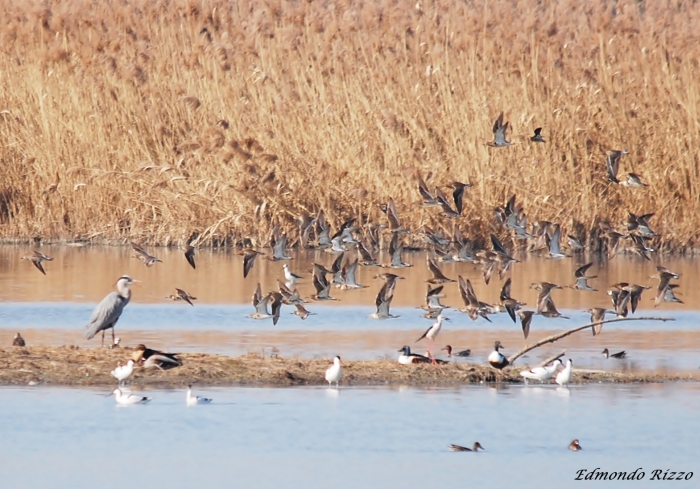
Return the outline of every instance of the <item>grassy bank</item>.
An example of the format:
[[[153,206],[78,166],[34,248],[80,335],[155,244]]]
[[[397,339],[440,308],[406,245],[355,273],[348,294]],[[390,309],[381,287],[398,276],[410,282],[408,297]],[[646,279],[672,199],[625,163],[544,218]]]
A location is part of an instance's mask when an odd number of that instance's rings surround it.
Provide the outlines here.
[[[274,357],[263,358],[252,354],[239,357],[230,357],[206,354],[182,354],[183,365],[166,371],[137,368],[129,380],[129,385],[147,387],[181,387],[194,382],[200,385],[260,385],[283,386],[306,385],[327,385],[323,374],[332,361]],[[88,349],[40,347],[16,348],[0,349],[0,385],[26,385],[31,382],[44,385],[89,386],[114,386],[117,382],[110,374],[119,361],[126,363],[133,351],[126,349]],[[405,366],[391,360],[361,361],[344,360],[342,385],[391,385],[444,386],[468,383],[497,382],[522,383],[519,373],[522,367],[506,368],[501,373],[488,366],[454,362],[446,365],[417,365]],[[692,374],[660,374],[640,372],[627,373],[574,370],[574,383],[605,382],[657,382],[671,380],[698,380]]]
[[[0,87],[0,231],[4,238],[127,240],[167,244],[201,232],[201,245],[249,236],[262,241],[275,223],[292,234],[297,216],[322,210],[335,226],[349,216],[361,216],[361,221],[386,222],[377,205],[394,198],[406,228],[445,223],[439,212],[419,207],[415,173],[421,173],[431,187],[457,180],[474,184],[467,192],[462,228],[471,235],[491,231],[492,210],[515,192],[530,218],[561,222],[565,231],[591,231],[600,220],[622,223],[628,214],[657,213],[650,223],[663,236],[655,248],[683,251],[698,246],[700,106],[698,80],[700,9],[687,2],[595,1],[439,2],[314,2],[201,0],[156,2],[0,0],[4,21],[0,27],[0,70],[5,81]],[[646,189],[628,189],[608,184],[603,156],[608,149],[628,149],[620,173],[635,172],[650,186]],[[488,148],[493,121],[502,110],[511,124],[512,148]],[[547,144],[532,144],[527,137],[541,125]]]

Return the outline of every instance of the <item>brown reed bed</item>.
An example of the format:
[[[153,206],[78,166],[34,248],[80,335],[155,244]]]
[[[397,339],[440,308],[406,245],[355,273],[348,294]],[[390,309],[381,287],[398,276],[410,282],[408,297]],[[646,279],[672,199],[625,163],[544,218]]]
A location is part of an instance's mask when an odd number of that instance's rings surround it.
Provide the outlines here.
[[[137,368],[129,379],[129,385],[139,387],[181,387],[195,382],[201,385],[245,385],[274,386],[327,385],[323,374],[332,361],[260,356],[252,354],[236,357],[207,354],[182,354],[183,366],[168,370]],[[131,355],[131,349],[83,349],[72,347],[21,347],[0,349],[0,385],[26,385],[31,382],[43,385],[84,386],[114,386],[118,382],[108,373],[120,362],[125,363]],[[401,365],[393,360],[360,361],[344,360],[342,385],[379,385],[445,386],[489,382],[522,383],[518,367],[506,368],[501,373],[488,366],[458,362],[453,362],[446,365]],[[626,372],[574,371],[574,383],[612,383],[657,382],[676,380],[699,380],[691,374],[663,374],[647,372]]]
[[[419,207],[415,175],[419,173],[432,185],[446,186],[452,179],[474,184],[465,197],[467,218],[457,222],[469,236],[492,231],[492,210],[514,192],[530,218],[561,222],[565,231],[588,236],[601,220],[620,224],[628,213],[656,212],[652,224],[661,235],[652,246],[663,251],[688,251],[698,248],[696,217],[700,212],[700,97],[698,79],[700,12],[691,2],[622,0],[576,1],[461,2],[456,0],[409,2],[343,0],[331,2],[188,0],[162,1],[0,0],[4,21],[0,27],[0,67],[5,81],[0,87],[0,227],[3,238],[83,239],[90,241],[131,241],[167,245],[199,233],[199,244],[227,245],[246,235],[262,243],[276,224],[293,236],[296,217],[322,209],[335,227],[349,216],[360,216],[360,222],[385,222],[378,205],[393,197],[407,227],[451,225],[435,211]],[[627,189],[607,183],[603,153],[609,149],[628,149],[631,154],[623,158],[620,173],[635,172],[651,186],[644,190]],[[502,110],[511,124],[512,148],[488,149],[493,121]],[[548,143],[532,145],[527,138],[538,125]]]

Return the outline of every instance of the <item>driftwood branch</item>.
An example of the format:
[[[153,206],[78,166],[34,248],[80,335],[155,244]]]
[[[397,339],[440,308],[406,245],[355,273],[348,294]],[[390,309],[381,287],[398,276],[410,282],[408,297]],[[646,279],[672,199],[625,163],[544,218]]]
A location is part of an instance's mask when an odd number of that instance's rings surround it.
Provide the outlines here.
[[[551,357],[548,358],[544,361],[535,366],[536,367],[542,367],[548,365],[564,356],[568,350],[565,350],[560,353]]]
[[[553,343],[558,340],[582,330],[591,328],[595,325],[599,325],[616,322],[627,321],[640,321],[644,320],[653,321],[674,321],[674,318],[644,317],[634,317],[630,318],[615,318],[596,322],[577,327],[561,333],[557,333],[525,347],[510,357],[508,358],[509,364],[513,364],[519,357],[539,347],[548,343]]]

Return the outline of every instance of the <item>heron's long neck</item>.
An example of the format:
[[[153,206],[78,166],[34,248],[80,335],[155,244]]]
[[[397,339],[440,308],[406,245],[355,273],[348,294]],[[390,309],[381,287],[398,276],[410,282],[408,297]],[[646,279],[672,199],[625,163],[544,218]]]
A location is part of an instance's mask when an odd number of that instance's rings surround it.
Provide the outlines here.
[[[127,302],[130,300],[131,296],[131,291],[128,285],[124,282],[120,281],[117,285],[118,293],[124,298],[125,298]]]

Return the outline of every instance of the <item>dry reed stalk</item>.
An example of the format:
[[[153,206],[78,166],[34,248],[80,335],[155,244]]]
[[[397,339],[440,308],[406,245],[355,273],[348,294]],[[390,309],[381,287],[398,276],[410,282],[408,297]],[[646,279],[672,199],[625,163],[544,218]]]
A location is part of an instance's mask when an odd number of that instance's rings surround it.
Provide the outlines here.
[[[561,221],[566,233],[580,222],[588,235],[599,221],[623,222],[628,212],[655,212],[654,229],[662,234],[653,247],[666,251],[690,251],[699,245],[695,218],[700,212],[700,122],[698,76],[700,11],[690,3],[601,0],[597,2],[523,0],[519,2],[457,1],[407,3],[358,1],[287,3],[272,0],[155,2],[0,0],[5,20],[0,27],[0,68],[6,81],[0,88],[0,162],[0,222],[4,238],[40,236],[62,239],[94,236],[119,242],[141,235],[151,245],[218,225],[203,244],[228,242],[246,234],[263,243],[273,225],[294,236],[295,216],[323,209],[334,226],[363,209],[362,221],[384,222],[378,204],[394,198],[408,228],[424,224],[452,226],[430,210],[419,210],[414,171],[432,175],[427,184],[445,187],[452,179],[474,183],[466,197],[469,216],[459,222],[468,235],[486,234],[491,228],[491,209],[515,192],[530,218]],[[637,191],[610,185],[605,178],[604,151],[624,148],[632,153],[623,159],[621,172],[637,172],[651,187]],[[488,149],[493,119],[503,110],[512,126],[513,147]],[[162,180],[152,172],[134,172],[145,165],[177,168],[172,180]],[[535,127],[542,125],[547,144],[531,145],[527,138]],[[360,207],[349,194],[358,188],[364,197]],[[255,207],[265,203],[261,224],[254,216]],[[215,188],[198,182],[225,182]]]

